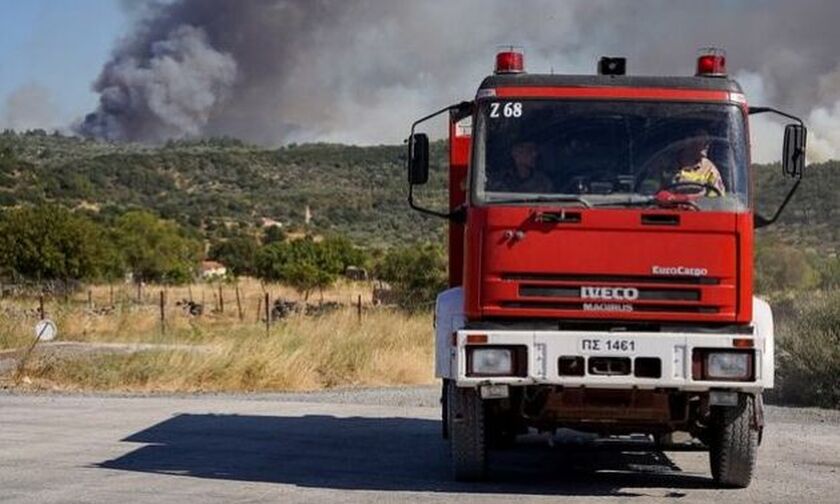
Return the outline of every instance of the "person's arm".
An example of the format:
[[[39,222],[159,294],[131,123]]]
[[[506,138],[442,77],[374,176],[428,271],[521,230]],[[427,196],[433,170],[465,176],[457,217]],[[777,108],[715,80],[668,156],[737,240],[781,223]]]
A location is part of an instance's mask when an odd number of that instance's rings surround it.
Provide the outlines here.
[[[714,163],[706,157],[705,161],[708,165],[710,174],[708,183],[716,188],[723,196],[726,192],[726,188],[722,177],[718,169]]]

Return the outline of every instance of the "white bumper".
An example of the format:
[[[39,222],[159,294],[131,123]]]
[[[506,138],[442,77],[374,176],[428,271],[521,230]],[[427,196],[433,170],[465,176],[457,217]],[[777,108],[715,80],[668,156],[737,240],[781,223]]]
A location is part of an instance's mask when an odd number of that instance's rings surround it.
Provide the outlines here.
[[[708,349],[733,349],[733,339],[746,337],[742,334],[711,334],[558,331],[484,331],[462,330],[457,332],[456,343],[450,350],[452,378],[461,386],[476,386],[484,384],[498,384],[521,385],[540,384],[595,388],[638,388],[642,389],[669,388],[692,391],[726,388],[747,391],[757,391],[768,387],[764,371],[765,352],[763,341],[755,340],[755,381],[744,382],[694,380],[692,370],[692,354],[695,348]],[[474,347],[487,345],[519,346],[527,352],[527,369],[523,377],[468,377],[466,352],[468,335],[486,336],[488,342]],[[583,376],[559,376],[558,361],[561,356],[580,356],[586,359],[594,357],[628,357],[633,362],[640,357],[661,359],[661,376],[657,378],[644,378],[634,376],[632,368],[627,375],[597,375],[588,373]],[[634,341],[634,352],[615,352],[607,350],[581,351],[581,339],[605,341]]]
[[[458,386],[469,387],[487,384],[529,385],[538,384],[596,388],[635,388],[644,389],[667,388],[690,391],[704,391],[712,389],[730,389],[751,392],[773,387],[774,375],[773,324],[769,306],[763,301],[754,299],[755,318],[751,334],[679,332],[542,331],[516,330],[463,330],[463,317],[460,313],[460,289],[452,289],[440,295],[436,312],[436,376],[455,380]],[[695,348],[730,350],[734,348],[733,339],[753,339],[754,363],[754,381],[715,381],[694,379],[692,367],[692,356]],[[485,336],[487,342],[480,345],[518,346],[525,348],[527,367],[523,377],[468,377],[466,351],[470,334]],[[592,357],[629,357],[633,362],[640,357],[658,358],[661,363],[661,375],[657,378],[636,377],[632,368],[629,374],[615,375],[595,375],[588,372],[583,376],[560,376],[557,362],[561,356],[581,356],[588,360]],[[584,350],[581,339],[633,341],[633,351]]]

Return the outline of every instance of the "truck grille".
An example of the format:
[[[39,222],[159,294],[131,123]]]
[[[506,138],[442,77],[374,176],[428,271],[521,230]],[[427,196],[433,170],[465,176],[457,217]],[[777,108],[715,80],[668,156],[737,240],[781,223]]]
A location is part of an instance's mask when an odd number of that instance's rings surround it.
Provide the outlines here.
[[[711,314],[720,312],[717,307],[705,306],[677,305],[632,304],[632,311],[637,312],[660,312],[683,313],[702,313]],[[584,310],[584,303],[569,303],[537,301],[502,301],[501,306],[507,308],[545,309],[558,310]],[[614,304],[618,305],[631,304],[630,302],[614,301],[596,301],[593,303],[602,304]],[[617,308],[613,310],[605,309],[595,311],[611,311],[620,312],[624,310]]]
[[[611,313],[622,319],[624,313],[654,314],[718,314],[732,309],[731,302],[734,286],[724,279],[715,277],[685,277],[629,275],[565,274],[526,273],[504,273],[493,279],[488,279],[488,292],[496,292],[495,303],[498,308],[505,310],[527,310],[532,313],[562,312],[583,314],[597,312],[604,314]]]
[[[696,289],[668,289],[646,288],[642,287],[638,289],[638,300],[657,300],[680,301],[700,301],[700,291]],[[574,298],[582,298],[581,286],[573,287],[558,287],[522,284],[519,288],[519,295],[522,297],[551,297]]]

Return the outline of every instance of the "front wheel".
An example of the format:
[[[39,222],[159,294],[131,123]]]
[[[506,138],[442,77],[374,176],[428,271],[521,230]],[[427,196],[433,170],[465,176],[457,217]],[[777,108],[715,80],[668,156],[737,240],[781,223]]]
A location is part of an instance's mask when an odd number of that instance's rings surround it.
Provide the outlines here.
[[[756,459],[759,434],[758,429],[754,426],[755,410],[755,401],[753,397],[741,393],[737,407],[713,407],[709,436],[710,460],[711,470],[714,480],[720,485],[728,487],[746,488],[750,483]]]
[[[449,434],[452,466],[454,478],[459,481],[473,481],[483,479],[486,473],[486,440],[484,407],[476,388],[459,388],[450,380],[447,387],[447,397]]]

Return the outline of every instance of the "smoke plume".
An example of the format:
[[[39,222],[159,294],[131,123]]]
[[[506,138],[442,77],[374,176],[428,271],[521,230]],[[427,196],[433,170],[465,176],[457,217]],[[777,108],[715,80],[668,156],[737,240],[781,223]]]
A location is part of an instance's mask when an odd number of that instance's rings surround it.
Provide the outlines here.
[[[7,96],[0,111],[0,125],[5,128],[24,130],[39,128],[49,129],[55,126],[58,122],[58,111],[48,90],[38,84],[30,83],[17,88]]]
[[[482,77],[489,74],[497,44],[524,45],[528,70],[535,72],[592,73],[599,55],[627,55],[629,73],[692,75],[697,48],[717,45],[727,50],[730,73],[741,78],[751,103],[783,108],[810,120],[812,161],[840,155],[840,31],[836,27],[840,3],[823,0],[708,1],[532,0],[517,2],[499,0],[425,1],[329,0],[177,0],[165,2],[131,2],[134,31],[118,44],[95,84],[101,103],[79,126],[83,133],[107,138],[156,142],[169,138],[230,135],[270,146],[292,141],[324,140],[363,143],[400,142],[411,119],[438,107],[472,96]],[[753,126],[759,162],[780,157],[779,125],[761,118]]]
[[[114,140],[128,140],[135,139],[159,141],[169,138],[200,135],[215,109],[225,101],[236,76],[236,62],[230,55],[214,50],[208,43],[206,34],[202,28],[182,24],[167,33],[164,38],[149,43],[144,54],[127,54],[109,62],[95,86],[100,95],[100,109],[87,116],[81,127],[84,134]]]

